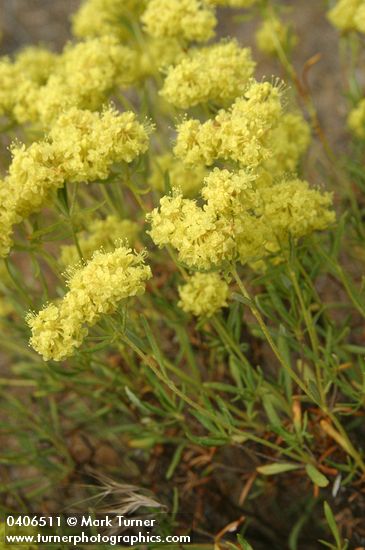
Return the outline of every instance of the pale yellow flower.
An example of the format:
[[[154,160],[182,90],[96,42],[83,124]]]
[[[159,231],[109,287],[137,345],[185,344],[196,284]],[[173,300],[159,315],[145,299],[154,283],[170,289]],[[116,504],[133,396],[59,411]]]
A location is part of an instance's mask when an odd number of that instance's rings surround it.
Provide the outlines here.
[[[112,252],[106,253],[101,251],[95,252],[91,260],[84,266],[73,271],[67,282],[69,289],[63,299],[57,303],[49,304],[37,314],[30,313],[27,317],[27,322],[32,332],[29,344],[46,360],[61,361],[73,354],[81,345],[88,332],[88,328],[96,324],[103,315],[109,315],[115,312],[121,302],[125,301],[129,297],[144,293],[146,281],[151,277],[151,269],[144,264],[144,257],[140,254],[136,254],[126,247],[120,246]]]
[[[119,44],[117,40],[109,35],[98,38],[90,39],[80,43],[66,46],[61,56],[57,67],[48,80],[45,86],[40,88],[37,102],[38,116],[43,124],[50,125],[64,110],[74,107],[93,110],[99,109],[116,86],[128,86],[132,84],[136,77],[135,67],[137,63],[137,53],[130,48]]]
[[[169,245],[177,250],[179,260],[191,268],[201,270],[217,268],[236,261],[252,264],[272,254],[277,254],[288,245],[290,238],[296,240],[317,230],[322,230],[334,221],[334,214],[331,208],[331,195],[310,188],[306,182],[296,179],[276,182],[267,179],[263,186],[262,176],[242,170],[238,172],[215,169],[206,179],[201,193],[206,203],[199,207],[195,201],[184,198],[180,195],[161,197],[160,206],[147,217],[151,224],[150,236],[159,247]]]
[[[53,125],[49,133],[49,137],[52,142],[53,149],[61,160],[61,166],[66,180],[76,182],[97,180],[107,178],[112,164],[123,161],[131,162],[139,155],[148,149],[150,127],[141,124],[134,113],[130,112],[121,113],[111,108],[106,110],[101,113],[71,108],[59,117]]]
[[[0,116],[6,115],[11,117],[20,123],[36,118],[38,112],[36,107],[36,103],[38,99],[38,93],[41,85],[45,83],[50,74],[52,65],[52,59],[56,64],[56,56],[46,50],[35,48],[27,48],[20,52],[14,61],[7,57],[0,58]]]
[[[39,211],[55,191],[64,185],[65,181],[76,182],[87,182],[107,178],[113,163],[131,162],[148,148],[148,137],[150,128],[144,126],[138,122],[134,113],[130,112],[120,113],[110,108],[101,113],[80,110],[73,108],[60,116],[54,124],[47,139],[34,143],[27,148],[23,145],[14,146],[12,150],[12,159],[8,175],[0,184],[0,256],[6,256],[12,244],[11,235],[15,224],[19,223],[32,213]]]
[[[186,283],[178,288],[180,299],[178,304],[185,312],[190,313],[196,316],[203,316],[210,317],[216,313],[222,308],[228,306],[227,301],[229,293],[229,286],[225,280],[221,278],[218,273],[196,273],[192,275]]]
[[[355,136],[362,139],[365,138],[365,99],[362,99],[355,108],[351,110],[348,116],[348,126]]]
[[[203,42],[209,40],[214,34],[214,29],[217,23],[214,13],[202,0],[149,0],[146,10],[141,17],[142,22],[145,30],[150,36],[157,38],[168,37],[166,38],[177,37],[188,41],[194,41]]]
[[[163,87],[160,93],[168,102],[177,107],[186,109],[195,105],[209,101],[220,104],[224,104],[233,100],[244,93],[248,82],[253,73],[255,65],[252,59],[250,49],[240,47],[235,39],[199,49],[194,48],[189,51],[185,57],[180,60],[178,64],[169,68]]]
[[[300,160],[309,147],[311,135],[309,124],[304,119],[302,115],[298,113],[285,113],[280,119],[276,128],[272,129],[269,142],[270,142],[271,153],[268,159],[264,161],[263,165],[265,169],[275,176],[288,172],[294,173],[298,166]]]
[[[259,83],[253,82],[242,97],[237,99],[229,110],[220,110],[214,119],[209,119],[206,123],[201,123],[197,120],[186,120],[177,127],[178,134],[174,153],[188,164],[204,163],[210,166],[216,159],[233,160],[245,166],[255,166],[270,156],[270,131],[277,126],[283,113],[281,101],[281,92],[279,88],[268,83]]]
[[[336,4],[328,13],[328,17],[331,23],[340,30],[343,31],[357,30],[357,21],[356,21],[358,10],[364,6],[365,4],[364,0],[338,0]],[[360,14],[361,17],[361,11]]]

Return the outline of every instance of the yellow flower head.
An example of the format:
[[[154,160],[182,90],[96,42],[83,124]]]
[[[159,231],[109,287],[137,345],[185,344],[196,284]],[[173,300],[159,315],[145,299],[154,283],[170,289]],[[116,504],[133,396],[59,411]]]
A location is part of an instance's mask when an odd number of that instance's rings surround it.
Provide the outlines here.
[[[200,49],[193,49],[175,66],[169,68],[163,87],[160,93],[168,102],[179,108],[188,108],[198,104],[210,101],[220,104],[224,104],[234,100],[237,96],[242,95],[255,68],[255,64],[251,57],[251,51],[247,48],[241,48],[235,39]]]
[[[112,214],[107,217],[108,218],[95,220],[88,224],[86,230],[82,234],[78,236],[78,240],[84,259],[88,260],[92,257],[93,253],[101,248],[106,251],[110,251],[114,249],[116,241],[126,240],[129,245],[133,245],[137,237],[139,229],[138,224],[130,220],[122,220]],[[65,245],[61,247],[61,255],[60,262],[65,266],[73,265],[79,262],[80,258],[77,249],[75,245]]]
[[[269,83],[258,83],[254,82],[249,87],[243,97],[237,99],[229,110],[221,110],[214,119],[209,120],[203,124],[196,120],[187,120],[178,126],[178,133],[176,145],[174,151],[176,155],[187,163],[192,165],[198,162],[210,165],[217,159],[233,160],[247,166],[255,166],[271,155],[269,139],[271,129],[276,127],[282,115],[281,92],[279,88]]]
[[[355,136],[364,140],[365,136],[365,99],[362,99],[355,108],[350,111],[348,118],[348,126]]]
[[[37,47],[27,47],[20,51],[16,56],[14,61],[7,57],[0,58],[0,116],[4,115],[13,116],[18,122],[22,123],[28,120],[36,118],[37,114],[36,103],[40,86],[45,84],[51,73],[58,61],[58,56],[43,48]]]
[[[102,316],[114,313],[120,302],[144,292],[146,282],[151,276],[151,269],[144,264],[144,259],[142,255],[133,253],[131,249],[121,246],[112,252],[106,253],[101,251],[95,252],[92,258],[85,266],[75,270],[70,276],[67,282],[69,289],[63,299],[57,303],[49,304],[37,314],[29,314],[26,320],[32,331],[30,345],[46,360],[60,361],[71,355],[82,343],[88,332],[88,328],[96,324]]]
[[[77,12],[72,17],[72,29],[75,36],[82,38],[86,38],[100,36],[115,36],[121,40],[130,39],[130,23],[138,19],[139,15],[143,12],[145,5],[145,0],[85,0]]]
[[[299,161],[309,147],[311,134],[309,126],[300,113],[285,113],[281,118],[276,128],[272,130],[269,141],[271,153],[269,158],[263,162],[264,167],[274,176],[289,172],[295,172],[298,166]]]
[[[13,226],[40,209],[55,190],[63,186],[65,181],[80,182],[107,178],[112,164],[120,162],[131,162],[148,148],[148,137],[149,129],[140,124],[132,112],[119,113],[111,108],[100,114],[73,108],[59,117],[52,127],[47,139],[33,143],[30,147],[14,146],[12,150],[13,157],[8,175],[0,184],[0,227],[1,231],[0,256],[6,256],[11,246],[11,235]]]
[[[362,33],[365,33],[365,2],[363,2],[359,7],[356,12],[354,19],[356,30]]]
[[[297,37],[292,32],[290,26],[286,24],[276,17],[272,17],[264,20],[255,35],[257,46],[264,53],[270,55],[276,55],[279,48],[283,50],[289,50],[294,47],[297,42]]]
[[[137,54],[129,47],[120,45],[116,39],[108,36],[103,37],[91,39],[74,45],[68,45],[61,56],[56,69],[50,77],[46,85],[40,89],[37,104],[40,119],[45,124],[50,124],[62,111],[71,107],[94,110],[99,108],[116,85],[127,86],[135,80],[135,66],[137,62]]]
[[[212,212],[207,212],[198,206],[194,200],[183,198],[181,194],[176,194],[172,196],[165,196],[161,198],[159,207],[152,211],[147,218],[151,225],[150,235],[155,244],[161,247],[169,244],[178,251],[179,260],[189,267],[204,270],[210,269],[212,266],[221,265],[234,258],[235,248],[234,238],[231,221],[224,218],[218,220]]]
[[[12,149],[12,161],[9,169],[9,173],[0,184],[0,235],[0,257],[7,255],[12,245],[11,237],[13,225],[20,222],[32,212],[38,211],[48,199],[51,191],[63,185],[63,175],[60,169],[57,157],[51,146],[48,142],[35,142],[29,147],[15,145]]]
[[[192,269],[205,270],[222,266],[228,262],[252,263],[269,255],[279,253],[288,243],[290,238],[298,239],[314,231],[325,229],[334,219],[334,214],[331,209],[331,195],[309,188],[307,183],[297,179],[275,183],[267,179],[263,186],[261,176],[243,170],[236,172],[216,169],[206,178],[202,191],[202,196],[206,202],[201,208],[195,201],[183,198],[179,195],[162,197],[159,208],[155,209],[148,217],[151,224],[150,236],[158,246],[170,245],[178,251],[179,260]]]
[[[15,58],[15,65],[17,70],[34,82],[40,85],[44,84],[55,69],[59,61],[59,56],[45,48],[34,46],[29,46],[19,51]]]
[[[364,0],[339,0],[336,4],[328,13],[328,18],[333,25],[337,28],[342,31],[346,31],[357,30],[357,26],[358,22],[359,22],[361,27],[361,22],[356,18],[361,17],[361,13],[363,13],[363,7],[365,4]]]
[[[28,148],[23,145],[15,145],[12,149],[12,160],[9,168],[9,172],[5,182],[7,189],[7,196],[6,201],[9,211],[13,209],[17,216],[21,218],[27,217],[30,213],[38,211],[48,198],[51,191],[63,185],[64,180],[64,176],[59,163],[59,159],[51,143],[47,141],[33,142]]]
[[[141,18],[145,31],[151,36],[156,38],[169,37],[177,37],[189,42],[193,41],[202,42],[209,40],[214,34],[214,29],[217,22],[213,11],[209,8],[200,0],[149,0],[147,7]]]
[[[148,149],[148,137],[150,129],[145,127],[137,121],[136,115],[131,112],[118,113],[115,109],[110,108],[101,113],[94,112],[72,108],[60,116],[50,130],[49,137],[58,156],[62,161],[62,168],[67,180],[76,182],[83,181],[90,181],[107,178],[112,164],[123,161],[130,162]]]
[[[187,283],[179,287],[179,292],[180,300],[178,304],[185,312],[190,313],[196,316],[203,316],[210,317],[222,308],[228,306],[227,302],[229,291],[229,285],[222,279],[218,273],[195,273],[189,279]]]
[[[204,177],[207,175],[207,169],[202,165],[197,165],[193,167],[186,165],[180,160],[175,157],[170,153],[164,153],[166,154],[154,156],[152,161],[151,172],[149,183],[152,187],[161,192],[165,191],[166,178],[171,188],[176,188],[180,190],[184,196],[195,196],[202,186]]]

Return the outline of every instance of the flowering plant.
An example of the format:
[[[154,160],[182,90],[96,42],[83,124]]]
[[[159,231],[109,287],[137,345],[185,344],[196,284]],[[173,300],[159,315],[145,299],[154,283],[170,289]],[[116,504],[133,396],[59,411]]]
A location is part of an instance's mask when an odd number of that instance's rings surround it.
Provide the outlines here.
[[[160,460],[168,480],[184,480],[181,488],[156,495],[169,510],[188,510],[193,478],[199,484],[216,483],[215,470],[221,466],[226,474],[233,465],[242,488],[232,508],[228,507],[216,543],[225,537],[237,511],[269,495],[271,476],[293,481],[307,510],[304,516],[296,512],[278,539],[270,535],[270,547],[298,548],[298,540],[309,536],[306,525],[310,516],[316,519],[315,540],[332,532],[338,550],[348,548],[331,510],[342,502],[325,503],[324,515],[315,513],[321,498],[330,500],[329,487],[351,491],[364,480],[365,462],[359,418],[364,414],[363,280],[364,206],[363,158],[365,130],[365,104],[354,61],[349,75],[347,125],[351,160],[338,158],[322,124],[305,75],[314,59],[308,61],[301,77],[293,61],[299,39],[283,5],[266,0],[85,0],[71,19],[73,38],[58,54],[34,45],[0,59],[0,113],[4,143],[0,189],[0,336],[8,374],[0,380],[9,416],[8,431],[15,434],[17,452],[28,453],[37,478],[47,479],[36,491],[23,472],[19,484],[10,483],[5,508],[12,509],[18,501],[36,512],[67,480],[85,476],[90,463],[96,471],[119,465],[125,453],[127,464],[138,463],[132,475],[151,490]],[[354,52],[364,29],[364,0],[340,0],[320,15],[340,31],[343,50]],[[241,37],[221,37],[219,18],[257,18],[256,53]],[[261,79],[259,72],[261,55],[268,55],[279,76]],[[244,549],[255,536],[255,528],[247,521],[237,539]],[[113,452],[113,461],[95,458],[103,445]],[[13,469],[11,453],[4,458],[6,468]],[[209,532],[219,506],[203,529]],[[28,409],[18,388],[23,386]],[[52,450],[43,453],[42,440]],[[198,498],[207,506],[204,490]]]

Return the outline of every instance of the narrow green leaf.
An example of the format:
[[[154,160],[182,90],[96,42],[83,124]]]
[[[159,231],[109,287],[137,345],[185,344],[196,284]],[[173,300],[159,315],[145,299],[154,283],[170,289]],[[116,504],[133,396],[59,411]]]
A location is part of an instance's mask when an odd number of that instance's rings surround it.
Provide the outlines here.
[[[329,480],[311,464],[307,464],[306,467],[306,472],[309,477],[313,482],[316,485],[320,487],[324,487],[328,486],[329,482]]]
[[[166,473],[166,479],[169,480],[173,476],[174,472],[180,461],[182,453],[186,445],[182,444],[176,448],[173,457]]]
[[[324,512],[326,519],[327,522],[330,528],[335,540],[338,547],[339,548],[341,548],[341,539],[339,531],[336,522],[335,518],[331,509],[326,500],[324,503]]]
[[[246,539],[245,539],[240,535],[238,533],[237,538],[237,540],[239,544],[242,549],[243,550],[254,550],[252,546],[248,543]]]
[[[291,463],[272,463],[274,464],[269,464],[262,466],[256,468],[257,472],[267,476],[272,475],[274,475],[282,473],[289,471],[295,470],[300,468],[300,465],[295,464]]]

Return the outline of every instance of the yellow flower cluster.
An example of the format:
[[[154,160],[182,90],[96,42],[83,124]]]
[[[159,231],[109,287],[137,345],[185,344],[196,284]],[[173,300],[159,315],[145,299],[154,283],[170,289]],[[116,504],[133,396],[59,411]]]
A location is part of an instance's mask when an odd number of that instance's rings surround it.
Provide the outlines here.
[[[113,214],[104,219],[95,220],[88,224],[86,230],[78,238],[78,242],[83,255],[84,260],[89,260],[95,251],[101,249],[108,251],[114,250],[115,241],[127,241],[131,247],[134,243],[138,234],[139,228],[137,223],[130,220],[122,220]],[[77,249],[75,245],[66,245],[61,247],[61,252],[60,263],[66,266],[73,265],[79,262],[80,258]]]
[[[270,136],[271,153],[268,159],[264,161],[263,167],[269,171],[271,175],[275,176],[289,172],[295,172],[300,159],[309,147],[311,134],[310,133],[310,127],[301,114],[297,113],[284,113],[275,129],[274,127]]]
[[[7,255],[12,245],[12,233],[14,225],[20,222],[32,212],[36,212],[48,198],[50,191],[63,185],[63,175],[56,156],[51,144],[46,142],[35,142],[30,147],[18,146],[13,148],[12,153],[13,157],[8,174],[4,180],[0,182],[0,257]]]
[[[263,83],[253,82],[248,88],[243,97],[238,98],[229,110],[220,110],[215,118],[202,123],[194,119],[187,120],[178,126],[178,134],[174,153],[188,164],[204,163],[210,166],[216,159],[233,160],[243,165],[250,166],[258,165],[262,160],[270,156],[270,130],[277,125],[282,115],[281,92],[279,88],[267,82]]]
[[[73,107],[93,110],[100,108],[115,85],[129,86],[136,78],[137,53],[130,48],[119,44],[114,37],[102,37],[81,42],[75,45],[68,45],[60,57],[38,48],[29,48],[20,53],[13,63],[7,58],[0,59],[0,77],[2,85],[0,91],[0,115],[5,114],[14,118],[19,123],[40,121],[44,125],[49,125],[63,110]]]
[[[19,51],[15,57],[15,61],[13,65],[17,73],[25,76],[35,83],[41,85],[45,83],[57,64],[59,59],[58,55],[43,47],[29,46]]]
[[[194,273],[184,285],[179,286],[179,292],[180,300],[178,304],[186,313],[191,313],[196,316],[202,316],[211,317],[222,308],[228,306],[227,301],[229,293],[229,286],[226,281],[222,279],[218,273]]]
[[[59,117],[50,130],[49,135],[53,147],[61,161],[66,180],[75,182],[90,181],[107,178],[110,168],[113,163],[124,161],[131,162],[139,155],[147,150],[150,127],[144,126],[137,121],[136,115],[132,112],[119,113],[115,110],[110,108],[101,113],[71,108]]]
[[[147,218],[151,223],[150,235],[158,246],[170,245],[178,251],[179,260],[190,268],[204,270],[219,267],[228,262],[238,261],[253,264],[271,254],[277,254],[288,244],[289,238],[298,239],[316,230],[325,229],[334,219],[334,214],[330,209],[332,195],[310,188],[306,182],[296,179],[275,183],[269,180],[264,184],[262,179],[253,173],[242,170],[236,172],[214,169],[205,180],[202,192],[205,203],[201,208],[194,200],[184,198],[179,194],[162,197],[160,204]]]
[[[65,48],[57,68],[51,75],[46,84],[39,89],[37,106],[40,120],[45,124],[51,123],[62,111],[71,107],[94,110],[99,108],[105,101],[108,95],[116,85],[127,86],[131,84],[135,78],[136,53],[129,47],[120,45],[113,37],[105,36],[100,38],[91,39]]]
[[[128,248],[121,246],[110,252],[106,253],[101,251],[95,252],[91,260],[83,267],[76,269],[70,276],[67,282],[69,290],[60,302],[49,304],[37,314],[28,314],[27,321],[32,333],[29,344],[46,360],[60,361],[71,355],[82,343],[88,332],[88,328],[96,324],[104,314],[111,314],[116,311],[119,303],[129,297],[141,294],[145,291],[145,283],[151,276],[150,267],[145,265],[143,255],[134,253]]]
[[[188,108],[198,104],[210,101],[220,104],[224,104],[233,100],[244,92],[248,82],[254,71],[255,65],[251,57],[251,51],[247,48],[241,48],[235,40],[221,42],[213,46],[197,49],[193,48],[187,54],[177,65],[169,67],[163,87],[160,93],[171,104],[179,108]]]
[[[47,80],[53,69],[58,64],[58,57],[44,48],[30,47],[20,51],[13,63],[9,57],[4,57],[0,58],[0,116],[6,115],[14,118],[20,122],[27,120],[30,116],[34,118],[37,112],[35,104],[37,100],[36,96],[36,92]]]
[[[297,37],[292,32],[290,26],[284,23],[278,17],[272,17],[264,20],[255,35],[257,46],[262,52],[269,55],[273,55],[277,54],[279,48],[285,51],[289,50],[294,47],[297,42]]]
[[[115,36],[122,40],[129,39],[131,34],[129,24],[143,12],[146,2],[145,0],[86,0],[82,4],[78,11],[72,17],[72,29],[75,36],[82,38],[100,36]]]
[[[12,152],[13,156],[8,175],[0,185],[0,256],[7,255],[12,243],[11,236],[14,224],[19,223],[31,213],[36,212],[43,206],[52,192],[63,185],[65,181],[80,182],[107,178],[112,163],[124,161],[130,162],[141,153],[145,152],[148,146],[148,130],[137,121],[134,113],[128,112],[119,114],[111,108],[100,114],[73,108],[61,115],[52,128],[47,138],[39,142],[35,142],[27,148],[23,146],[14,146]]]
[[[151,165],[151,171],[149,180],[149,184],[155,189],[162,192],[166,189],[166,182],[167,178],[171,188],[175,188],[180,190],[184,196],[195,196],[202,186],[204,177],[208,174],[204,165],[196,165],[193,167],[186,165],[180,160],[175,157],[170,153],[166,153],[161,155],[157,155],[153,157]]]
[[[365,33],[365,2],[363,2],[359,7],[354,18],[356,29],[358,32]]]
[[[348,118],[348,126],[353,133],[359,138],[364,139],[365,137],[365,99],[362,99],[355,108],[350,111]]]
[[[335,27],[344,32],[354,30],[361,32],[365,32],[365,0],[339,0],[336,4],[328,13],[328,18]]]
[[[214,29],[217,23],[214,12],[201,0],[149,0],[146,10],[141,17],[144,29],[149,35],[156,38],[168,37],[177,37],[188,42],[192,41],[203,42],[209,40],[214,34]]]

